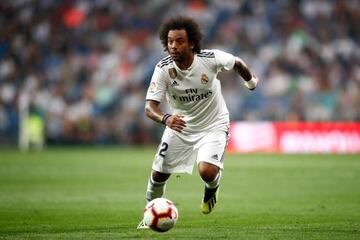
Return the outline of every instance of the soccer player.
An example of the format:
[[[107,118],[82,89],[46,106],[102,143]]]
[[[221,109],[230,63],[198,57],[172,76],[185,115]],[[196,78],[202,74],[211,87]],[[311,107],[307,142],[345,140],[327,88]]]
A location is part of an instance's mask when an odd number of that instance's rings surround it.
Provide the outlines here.
[[[166,182],[172,173],[192,173],[193,167],[196,160],[200,176],[205,184],[204,195],[200,207],[202,213],[207,214],[211,212],[216,205],[219,185],[223,168],[224,154],[229,137],[229,113],[222,95],[220,82],[217,78],[217,74],[222,71],[234,70],[243,78],[245,86],[252,91],[256,88],[258,81],[257,77],[252,73],[242,59],[220,50],[202,50],[200,44],[202,36],[199,26],[193,19],[183,16],[179,16],[166,20],[160,28],[160,39],[169,56],[165,57],[156,65],[146,97],[145,114],[151,119],[166,126],[154,160],[145,196],[148,201],[163,196]],[[168,102],[172,113],[165,113],[160,109],[159,104],[166,99]],[[138,228],[145,228],[144,223],[140,222]]]

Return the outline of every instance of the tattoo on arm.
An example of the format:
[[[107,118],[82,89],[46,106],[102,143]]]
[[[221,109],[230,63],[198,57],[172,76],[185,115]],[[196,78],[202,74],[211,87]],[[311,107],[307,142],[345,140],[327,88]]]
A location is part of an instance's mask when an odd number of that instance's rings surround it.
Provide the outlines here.
[[[159,103],[155,101],[146,101],[145,108],[145,115],[151,119],[155,121],[160,123],[162,119],[163,114],[158,105],[159,105]]]
[[[245,64],[245,63],[238,59],[235,60],[234,70],[246,81],[247,81],[251,80],[252,76],[252,75],[249,69]]]

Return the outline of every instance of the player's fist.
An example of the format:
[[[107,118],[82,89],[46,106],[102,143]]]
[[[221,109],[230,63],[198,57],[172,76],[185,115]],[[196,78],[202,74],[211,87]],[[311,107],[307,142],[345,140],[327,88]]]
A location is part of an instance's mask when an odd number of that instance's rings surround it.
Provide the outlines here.
[[[252,77],[249,81],[245,81],[244,85],[250,90],[254,90],[257,86],[258,82],[258,78],[254,75],[252,75]]]
[[[166,126],[167,126],[172,129],[176,131],[181,133],[184,127],[185,129],[186,125],[186,122],[183,120],[184,116],[175,114],[175,115],[170,116],[166,121]]]

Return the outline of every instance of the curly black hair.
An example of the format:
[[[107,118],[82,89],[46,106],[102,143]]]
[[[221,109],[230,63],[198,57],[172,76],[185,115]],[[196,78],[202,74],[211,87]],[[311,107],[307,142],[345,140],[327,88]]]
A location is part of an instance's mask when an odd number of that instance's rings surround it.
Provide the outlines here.
[[[192,19],[188,17],[184,16],[177,16],[167,20],[162,24],[160,28],[159,35],[160,39],[165,50],[166,52],[168,49],[168,32],[171,30],[179,30],[183,29],[186,31],[188,38],[189,43],[193,43],[194,45],[193,52],[198,53],[200,53],[201,47],[201,40],[203,35],[202,34],[199,25]]]

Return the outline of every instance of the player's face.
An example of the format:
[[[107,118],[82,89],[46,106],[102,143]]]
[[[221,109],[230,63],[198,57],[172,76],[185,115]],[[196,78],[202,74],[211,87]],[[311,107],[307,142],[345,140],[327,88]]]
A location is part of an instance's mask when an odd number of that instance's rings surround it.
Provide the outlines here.
[[[175,62],[186,62],[188,57],[191,56],[192,52],[193,45],[189,43],[187,35],[187,32],[183,29],[179,30],[170,30],[168,33],[168,50],[172,58]]]

